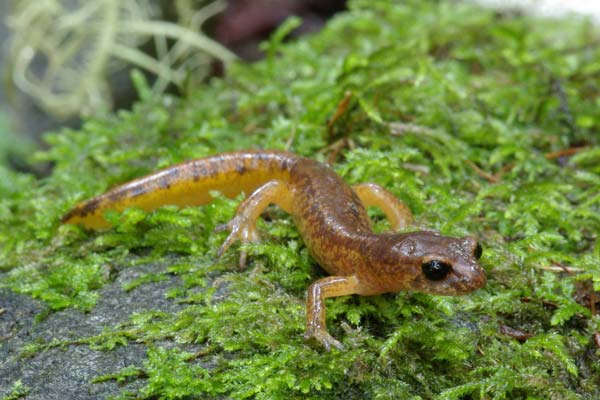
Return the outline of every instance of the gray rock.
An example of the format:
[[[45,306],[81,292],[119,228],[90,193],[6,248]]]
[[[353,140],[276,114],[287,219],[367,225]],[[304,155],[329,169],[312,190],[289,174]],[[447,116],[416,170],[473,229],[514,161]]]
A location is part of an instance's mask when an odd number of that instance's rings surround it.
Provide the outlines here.
[[[160,282],[143,284],[128,292],[122,290],[122,285],[136,278],[141,274],[163,271],[165,264],[150,264],[123,269],[116,279],[99,290],[100,298],[97,305],[88,313],[72,309],[51,313],[46,318],[36,322],[36,316],[46,311],[46,306],[41,302],[5,289],[0,290],[0,337],[0,398],[10,394],[13,384],[20,380],[28,391],[27,400],[75,399],[101,399],[129,390],[137,391],[145,382],[139,379],[121,385],[113,381],[92,383],[93,379],[105,374],[114,373],[127,366],[143,366],[147,348],[143,344],[133,343],[107,351],[93,350],[86,344],[52,348],[28,356],[23,354],[25,346],[32,343],[48,343],[54,340],[71,340],[97,335],[105,329],[129,320],[131,314],[151,310],[176,313],[182,307],[166,297],[166,292],[180,284],[179,278],[167,274],[168,279]]]

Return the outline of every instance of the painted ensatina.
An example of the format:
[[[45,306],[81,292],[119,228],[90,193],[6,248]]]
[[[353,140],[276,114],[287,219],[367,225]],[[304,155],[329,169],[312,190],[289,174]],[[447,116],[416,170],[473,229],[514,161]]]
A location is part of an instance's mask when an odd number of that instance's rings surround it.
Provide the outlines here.
[[[243,192],[249,195],[239,206],[234,219],[217,230],[230,230],[229,235],[219,250],[219,256],[238,240],[242,243],[259,241],[256,220],[269,204],[276,204],[292,216],[307,247],[315,259],[331,276],[317,280],[309,287],[307,297],[306,338],[313,337],[329,350],[331,346],[342,348],[342,344],[327,333],[324,298],[355,294],[371,295],[404,290],[446,295],[464,294],[482,287],[486,281],[484,272],[478,263],[482,248],[474,237],[452,238],[428,231],[404,233],[373,233],[365,207],[374,206],[381,208],[395,230],[403,228],[413,220],[410,210],[390,193],[378,185],[370,183],[348,186],[328,165],[287,152],[273,151],[241,151],[221,154],[182,163],[118,186],[103,194],[80,203],[63,217],[62,223],[79,224],[91,229],[101,229],[111,227],[103,215],[106,210],[121,211],[129,207],[137,207],[150,211],[163,205],[194,206],[212,202],[211,191],[218,191],[231,198]],[[242,252],[239,265],[244,266],[246,255]]]

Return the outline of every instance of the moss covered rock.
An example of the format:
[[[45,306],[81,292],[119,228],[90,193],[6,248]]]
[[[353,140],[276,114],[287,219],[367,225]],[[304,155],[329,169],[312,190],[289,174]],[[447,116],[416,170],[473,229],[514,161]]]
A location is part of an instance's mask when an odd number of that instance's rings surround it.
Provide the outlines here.
[[[0,394],[6,398],[47,398],[49,392],[85,398],[289,398],[592,399],[600,397],[600,318],[597,310],[600,287],[600,53],[597,30],[585,21],[544,20],[486,11],[460,1],[354,1],[320,33],[288,44],[282,41],[295,22],[288,22],[263,46],[267,57],[257,64],[233,64],[226,77],[192,89],[186,97],[153,97],[139,76],[136,81],[142,100],[131,110],[86,121],[82,129],[47,135],[51,148],[34,157],[55,164],[52,174],[43,180],[0,169],[0,286],[1,357]],[[413,209],[420,227],[456,236],[474,234],[484,243],[482,263],[489,276],[487,287],[469,296],[451,298],[405,293],[368,298],[347,297],[328,300],[329,329],[348,349],[329,353],[303,340],[304,290],[323,273],[309,256],[290,219],[275,208],[261,225],[266,241],[248,247],[253,263],[244,271],[237,271],[235,250],[218,261],[215,253],[224,236],[212,230],[231,217],[238,202],[220,198],[207,207],[178,210],[168,206],[148,215],[136,209],[109,216],[117,227],[104,233],[88,233],[77,227],[59,225],[60,216],[79,200],[98,194],[112,185],[174,163],[223,151],[248,148],[288,149],[302,155],[329,161],[349,183],[375,181],[393,192]],[[51,380],[71,382],[71,392],[48,389]],[[377,210],[370,209],[378,231],[389,227]]]

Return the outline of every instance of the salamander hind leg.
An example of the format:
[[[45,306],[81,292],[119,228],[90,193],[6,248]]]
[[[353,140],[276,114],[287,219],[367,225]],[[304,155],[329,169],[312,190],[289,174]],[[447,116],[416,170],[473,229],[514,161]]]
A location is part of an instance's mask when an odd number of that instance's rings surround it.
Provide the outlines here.
[[[330,276],[321,279],[315,282],[309,287],[307,295],[306,326],[305,339],[313,338],[323,345],[328,352],[332,346],[342,350],[344,346],[327,332],[326,321],[325,298],[343,296],[357,293],[359,288],[358,279],[354,276]]]
[[[256,225],[256,220],[268,205],[272,204],[276,204],[286,211],[290,211],[291,199],[291,193],[287,183],[277,180],[272,180],[261,186],[257,189],[239,205],[234,218],[227,223],[219,226],[214,230],[218,232],[225,231],[230,231],[229,235],[221,246],[218,252],[219,258],[235,241],[239,240],[243,245],[245,243],[258,242],[260,238]],[[242,250],[240,253],[240,258],[239,262],[240,268],[244,268],[246,260],[246,252]]]
[[[384,213],[390,222],[393,230],[399,230],[411,224],[413,220],[412,212],[407,206],[400,201],[390,192],[379,185],[372,183],[364,183],[352,186],[353,189],[365,207],[374,206],[380,208]]]

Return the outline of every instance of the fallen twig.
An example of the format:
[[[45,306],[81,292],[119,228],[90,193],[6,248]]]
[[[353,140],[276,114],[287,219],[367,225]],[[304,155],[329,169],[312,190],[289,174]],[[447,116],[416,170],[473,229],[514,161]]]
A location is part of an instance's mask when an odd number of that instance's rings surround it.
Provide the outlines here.
[[[545,154],[545,158],[549,160],[567,156],[571,156],[589,148],[586,146],[582,146],[580,147],[574,147],[557,151],[548,153]]]

